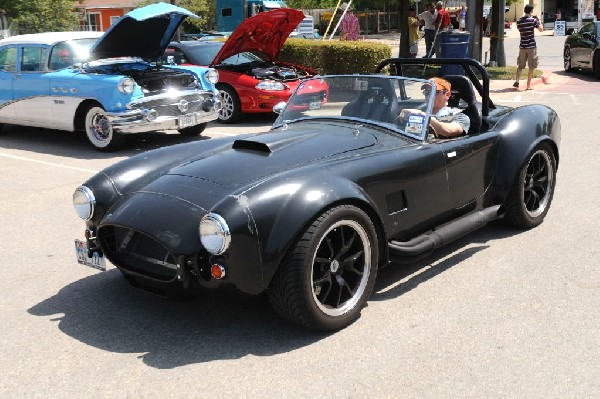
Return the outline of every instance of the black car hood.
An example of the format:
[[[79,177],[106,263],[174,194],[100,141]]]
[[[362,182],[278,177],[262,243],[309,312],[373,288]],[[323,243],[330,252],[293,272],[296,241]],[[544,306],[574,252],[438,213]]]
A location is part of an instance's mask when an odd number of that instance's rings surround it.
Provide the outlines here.
[[[183,175],[203,179],[218,185],[232,188],[245,185],[249,182],[261,179],[276,173],[336,156],[345,156],[350,153],[375,145],[377,141],[376,137],[369,133],[361,133],[353,126],[338,124],[312,124],[295,127],[291,126],[284,130],[267,132],[235,140],[231,146],[222,147],[208,156],[204,156],[170,170],[169,174]]]
[[[90,50],[90,61],[108,58],[127,57],[139,57],[146,60],[154,61],[161,57],[183,20],[188,16],[197,17],[196,15],[185,9],[162,2],[133,10],[125,15],[106,32],[94,45]]]

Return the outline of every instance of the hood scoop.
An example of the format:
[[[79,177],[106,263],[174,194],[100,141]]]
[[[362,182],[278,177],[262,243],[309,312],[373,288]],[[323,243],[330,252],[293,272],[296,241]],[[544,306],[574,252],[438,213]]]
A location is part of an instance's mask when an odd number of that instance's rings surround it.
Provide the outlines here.
[[[232,148],[236,150],[247,150],[269,154],[272,152],[268,145],[265,143],[248,140],[235,140],[233,144]]]

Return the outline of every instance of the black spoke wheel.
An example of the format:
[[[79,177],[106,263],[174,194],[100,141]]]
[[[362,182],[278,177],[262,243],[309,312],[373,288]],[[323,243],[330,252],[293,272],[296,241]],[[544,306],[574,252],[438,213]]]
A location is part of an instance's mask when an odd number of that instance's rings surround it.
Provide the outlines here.
[[[271,303],[276,312],[286,319],[311,329],[328,331],[345,327],[358,317],[372,290],[377,272],[378,253],[376,232],[372,222],[364,212],[354,206],[339,206],[320,215],[306,231],[280,266],[269,287],[268,294]]]
[[[505,220],[511,224],[523,228],[531,228],[541,224],[549,209],[554,194],[556,171],[556,160],[553,152],[547,144],[542,143],[532,151],[521,170],[518,178],[512,188],[507,201]]]

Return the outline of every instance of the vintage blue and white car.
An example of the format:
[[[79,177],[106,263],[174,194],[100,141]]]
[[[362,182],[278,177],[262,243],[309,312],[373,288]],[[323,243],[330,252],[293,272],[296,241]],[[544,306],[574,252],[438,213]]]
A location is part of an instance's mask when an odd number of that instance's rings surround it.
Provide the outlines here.
[[[112,150],[118,147],[124,134],[175,129],[184,135],[200,135],[208,122],[218,118],[221,103],[215,84],[218,80],[218,72],[212,68],[164,65],[160,61],[166,48],[185,17],[196,15],[184,9],[163,2],[133,10],[124,16],[106,32],[54,32],[14,36],[0,41],[0,123],[42,127],[61,130],[85,132],[92,145],[99,150]]]

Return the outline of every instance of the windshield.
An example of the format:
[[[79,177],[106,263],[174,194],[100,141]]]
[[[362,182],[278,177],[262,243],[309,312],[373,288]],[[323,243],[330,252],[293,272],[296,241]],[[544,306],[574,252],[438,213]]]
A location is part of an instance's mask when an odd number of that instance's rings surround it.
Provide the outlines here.
[[[49,70],[55,70],[62,69],[77,63],[85,62],[89,57],[89,51],[91,47],[98,39],[96,38],[87,38],[83,39],[78,39],[56,43],[51,51],[49,61]]]
[[[223,45],[219,45],[196,45],[186,46],[185,50],[191,62],[196,65],[202,65],[206,66],[210,65]],[[238,65],[260,61],[260,62],[264,61],[260,57],[252,53],[247,52],[243,52],[232,56],[222,61],[220,65]]]
[[[433,96],[426,96],[432,89],[432,82],[424,80],[380,75],[371,75],[367,76],[353,75],[351,76],[331,76],[317,77],[303,81],[291,97],[275,122],[274,127],[293,122],[313,118],[330,118],[351,120],[381,125],[417,139],[422,139],[426,138],[428,122],[432,106]],[[424,111],[426,116],[410,115],[406,118],[399,119],[400,111],[405,109],[414,109]]]

